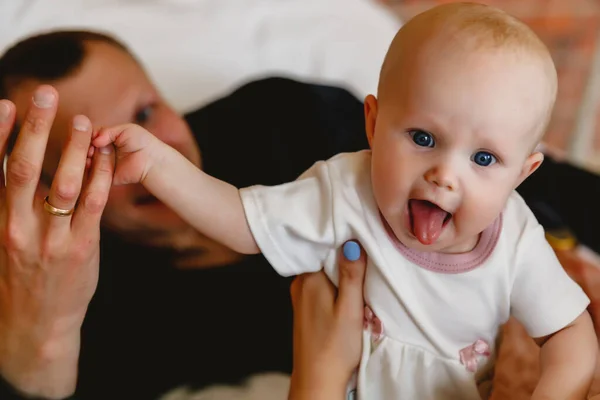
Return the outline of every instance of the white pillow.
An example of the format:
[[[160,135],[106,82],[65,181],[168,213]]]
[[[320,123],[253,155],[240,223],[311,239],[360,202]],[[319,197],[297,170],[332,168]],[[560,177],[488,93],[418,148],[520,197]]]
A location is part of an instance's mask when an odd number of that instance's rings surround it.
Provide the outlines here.
[[[347,88],[360,98],[376,91],[379,69],[390,42],[401,24],[394,16],[373,0],[119,0],[22,0],[0,2],[0,52],[16,41],[32,34],[59,28],[81,28],[104,31],[113,34],[129,46],[142,62],[168,101],[183,112],[196,108],[255,78],[275,75],[293,77],[308,81],[335,84]]]

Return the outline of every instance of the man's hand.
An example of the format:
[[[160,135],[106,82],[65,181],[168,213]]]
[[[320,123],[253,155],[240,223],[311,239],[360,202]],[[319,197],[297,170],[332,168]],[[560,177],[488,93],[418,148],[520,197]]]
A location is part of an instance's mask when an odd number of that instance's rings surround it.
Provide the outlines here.
[[[296,278],[292,284],[291,290],[294,313],[294,357],[290,399],[297,400],[309,399],[314,400],[324,399],[333,400],[345,398],[345,390],[353,372],[360,362],[362,347],[362,338],[364,311],[363,288],[366,265],[366,258],[364,252],[356,242],[346,242],[339,260],[339,290],[337,291],[324,272],[303,275]]]
[[[4,179],[0,179],[0,374],[16,389],[26,395],[48,398],[62,398],[72,393],[76,385],[81,326],[89,303],[96,289],[98,277],[100,217],[107,199],[112,179],[114,159],[110,147],[97,151],[93,158],[90,169],[86,171],[86,161],[92,136],[92,125],[86,117],[76,116],[48,196],[48,204],[58,209],[69,210],[75,208],[73,215],[55,216],[44,207],[44,199],[38,195],[38,185],[49,134],[57,108],[58,94],[51,86],[42,86],[36,90],[30,107],[25,116],[15,146],[8,159],[5,184]],[[16,111],[12,103],[2,99],[0,103],[0,157],[4,158]]]

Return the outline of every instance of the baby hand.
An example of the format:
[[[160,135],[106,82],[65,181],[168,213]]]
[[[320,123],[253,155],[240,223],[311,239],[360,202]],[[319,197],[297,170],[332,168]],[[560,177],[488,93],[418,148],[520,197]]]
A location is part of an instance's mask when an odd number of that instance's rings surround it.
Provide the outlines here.
[[[156,160],[160,153],[160,149],[164,144],[148,131],[138,125],[132,124],[128,124],[109,128],[103,128],[98,131],[92,141],[92,145],[98,149],[114,144],[116,151],[116,166],[113,181],[113,185],[126,184],[143,182]]]

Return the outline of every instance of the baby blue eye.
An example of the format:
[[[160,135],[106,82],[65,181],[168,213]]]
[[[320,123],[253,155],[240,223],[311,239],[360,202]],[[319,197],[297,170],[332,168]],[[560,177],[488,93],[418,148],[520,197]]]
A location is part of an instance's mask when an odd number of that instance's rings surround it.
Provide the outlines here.
[[[435,146],[435,142],[431,134],[428,133],[420,130],[413,130],[409,132],[415,144],[422,147],[433,147]]]
[[[472,159],[477,165],[485,167],[489,166],[493,164],[497,161],[495,156],[488,152],[482,151],[480,151],[474,154]]]

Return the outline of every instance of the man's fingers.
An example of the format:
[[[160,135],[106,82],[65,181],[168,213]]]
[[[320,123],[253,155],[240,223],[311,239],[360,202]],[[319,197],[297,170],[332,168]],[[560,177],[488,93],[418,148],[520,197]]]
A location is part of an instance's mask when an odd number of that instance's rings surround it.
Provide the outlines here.
[[[15,107],[10,101],[4,100],[0,100],[0,188],[4,188],[5,184],[4,165],[4,161],[6,154],[8,145],[13,128],[15,119]]]
[[[67,210],[74,208],[79,197],[86,166],[86,161],[89,149],[91,139],[92,127],[91,123],[87,117],[80,115],[74,117],[71,127],[70,135],[67,142],[64,147],[56,173],[52,183],[48,198],[48,203],[57,208]],[[69,227],[71,221],[71,217],[60,217],[49,215],[51,225]]]
[[[89,173],[89,179],[82,192],[79,203],[74,215],[72,224],[74,232],[80,232],[84,233],[99,228],[101,216],[107,201],[113,178],[115,161],[113,147],[111,146],[106,146],[94,152]]]
[[[31,211],[43,163],[48,138],[56,112],[58,95],[53,87],[46,85],[42,85],[35,92],[30,106],[25,116],[13,150],[8,160],[7,173],[7,198],[10,214],[22,216]]]
[[[339,260],[339,278],[338,297],[336,305],[338,311],[347,315],[351,315],[355,314],[362,319],[362,311],[364,307],[363,289],[366,269],[366,256],[364,251],[358,243],[354,241],[349,241],[344,244]]]

